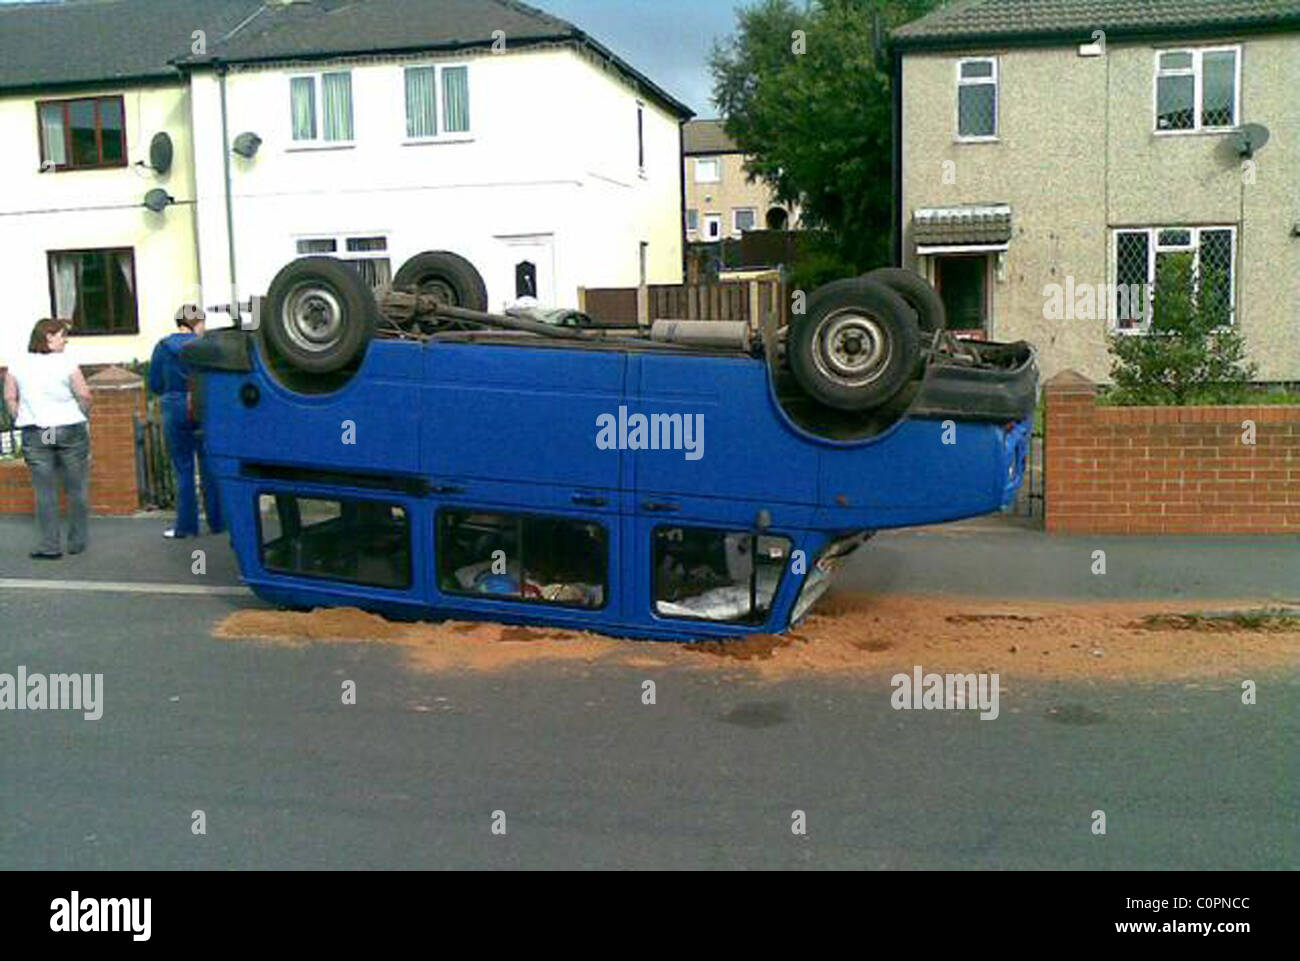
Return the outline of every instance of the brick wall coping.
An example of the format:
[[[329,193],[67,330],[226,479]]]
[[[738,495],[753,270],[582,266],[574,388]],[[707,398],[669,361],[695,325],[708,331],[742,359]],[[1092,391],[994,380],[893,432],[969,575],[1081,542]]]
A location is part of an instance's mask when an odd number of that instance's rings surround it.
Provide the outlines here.
[[[121,367],[110,366],[89,378],[87,382],[92,389],[99,390],[124,390],[137,389],[143,385],[143,379],[138,375]]]

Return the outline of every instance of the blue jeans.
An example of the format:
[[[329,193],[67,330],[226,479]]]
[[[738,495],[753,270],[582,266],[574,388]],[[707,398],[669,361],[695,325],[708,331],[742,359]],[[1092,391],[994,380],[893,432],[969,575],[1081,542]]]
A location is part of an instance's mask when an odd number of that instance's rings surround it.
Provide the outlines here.
[[[223,532],[225,528],[216,481],[211,472],[202,437],[197,425],[188,420],[185,394],[165,394],[162,401],[164,432],[177,483],[177,516],[175,531],[178,536],[197,536],[199,532],[198,510],[195,481],[195,461],[197,457],[204,498],[204,509],[209,527],[214,534]]]
[[[37,552],[55,554],[62,552],[59,493],[59,472],[67,495],[69,552],[78,553],[86,548],[88,523],[89,468],[89,433],[86,423],[53,428],[25,427],[22,432],[23,454],[31,473],[35,499],[35,516],[38,533]]]

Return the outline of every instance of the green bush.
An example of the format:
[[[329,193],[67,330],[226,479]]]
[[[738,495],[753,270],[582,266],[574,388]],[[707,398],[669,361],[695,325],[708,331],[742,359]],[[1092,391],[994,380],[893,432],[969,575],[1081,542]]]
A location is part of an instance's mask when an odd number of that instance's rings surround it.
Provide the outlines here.
[[[1251,400],[1250,383],[1257,373],[1256,365],[1247,361],[1244,339],[1231,324],[1231,299],[1229,279],[1222,269],[1205,269],[1198,279],[1191,253],[1160,255],[1149,328],[1143,333],[1110,335],[1109,349],[1115,359],[1110,372],[1115,385],[1105,402],[1117,405],[1161,405],[1240,404]]]

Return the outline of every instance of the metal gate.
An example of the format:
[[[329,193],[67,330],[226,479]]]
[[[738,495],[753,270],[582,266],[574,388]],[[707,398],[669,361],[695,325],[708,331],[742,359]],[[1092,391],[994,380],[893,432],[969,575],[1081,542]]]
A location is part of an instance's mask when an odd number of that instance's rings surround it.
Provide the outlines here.
[[[176,494],[175,483],[165,442],[160,402],[156,398],[149,401],[145,418],[141,419],[137,416],[134,423],[137,478],[141,507],[149,509],[169,509],[174,507]]]
[[[1015,516],[1035,519],[1040,525],[1044,522],[1045,502],[1045,480],[1044,429],[1040,417],[1036,417],[1034,430],[1028,448],[1024,481],[1009,512]]]

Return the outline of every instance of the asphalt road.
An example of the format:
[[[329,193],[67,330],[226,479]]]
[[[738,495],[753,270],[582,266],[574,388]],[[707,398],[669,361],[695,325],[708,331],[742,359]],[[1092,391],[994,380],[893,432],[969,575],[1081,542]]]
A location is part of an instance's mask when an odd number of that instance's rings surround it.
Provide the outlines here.
[[[157,540],[154,521],[100,522],[91,553],[60,565],[33,565],[17,552],[21,527],[0,519],[0,670],[103,672],[104,716],[94,723],[68,712],[0,711],[0,868],[1238,868],[1296,868],[1300,853],[1300,675],[1260,680],[1258,705],[1241,705],[1235,679],[1197,685],[1003,684],[1000,718],[981,722],[973,712],[894,711],[887,683],[804,681],[771,684],[688,672],[536,666],[497,675],[420,675],[402,666],[396,651],[379,646],[325,645],[295,649],[212,640],[211,626],[234,608],[258,603],[238,594],[196,596],[35,587],[26,578],[193,583],[188,552],[200,543],[208,551],[208,587],[235,583],[227,549],[219,539],[177,544]],[[1085,596],[1101,582],[1129,597],[1176,589],[1180,595],[1300,597],[1297,544],[1277,541],[1142,544],[1115,539],[1105,579],[1079,578],[1076,551],[1093,547],[1019,533],[918,533],[878,539],[855,560],[848,581],[885,590],[911,589],[918,581],[963,593]],[[641,681],[657,680],[657,704],[641,704]],[[357,682],[357,705],[341,704],[340,683]],[[1107,833],[1092,834],[1094,810],[1106,811]],[[806,815],[807,835],[790,831],[795,810]],[[206,814],[206,835],[190,831],[195,810]],[[505,835],[491,833],[495,811],[505,812]]]

